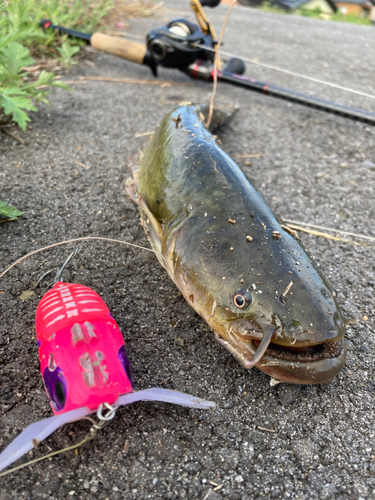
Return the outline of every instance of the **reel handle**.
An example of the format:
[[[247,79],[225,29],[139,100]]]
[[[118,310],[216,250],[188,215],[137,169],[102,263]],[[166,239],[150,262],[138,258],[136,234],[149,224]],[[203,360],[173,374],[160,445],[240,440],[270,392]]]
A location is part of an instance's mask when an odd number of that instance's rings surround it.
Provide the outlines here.
[[[245,71],[245,67],[244,63],[241,59],[237,58],[230,58],[226,63],[223,68],[223,72],[224,71],[234,74],[243,75]]]

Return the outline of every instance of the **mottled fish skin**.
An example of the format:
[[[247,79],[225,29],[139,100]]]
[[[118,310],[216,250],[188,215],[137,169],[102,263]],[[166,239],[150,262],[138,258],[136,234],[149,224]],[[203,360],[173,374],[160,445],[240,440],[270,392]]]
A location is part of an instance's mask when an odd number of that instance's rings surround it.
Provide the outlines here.
[[[333,290],[298,240],[283,228],[262,197],[249,182],[236,164],[217,144],[215,139],[202,123],[206,109],[183,105],[167,115],[146,148],[140,166],[136,200],[140,206],[143,224],[152,246],[164,257],[160,260],[175,283],[189,303],[211,327],[217,339],[247,368],[266,330],[270,328],[274,330],[272,342],[257,367],[277,379],[285,382],[302,384],[324,383],[333,378],[342,368],[345,360],[344,321]],[[251,299],[250,305],[242,309],[235,306],[234,299],[237,291]],[[216,122],[220,123],[221,111],[215,111]],[[288,293],[283,295],[291,283]]]

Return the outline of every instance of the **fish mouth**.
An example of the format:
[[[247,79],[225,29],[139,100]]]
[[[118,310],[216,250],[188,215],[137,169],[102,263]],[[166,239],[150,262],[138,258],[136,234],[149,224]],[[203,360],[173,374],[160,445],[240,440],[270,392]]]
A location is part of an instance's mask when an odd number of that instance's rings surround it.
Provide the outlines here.
[[[304,385],[326,383],[339,373],[345,363],[346,353],[346,347],[344,338],[340,338],[306,346],[287,346],[269,342],[260,359],[255,362],[256,367],[279,381],[284,382]],[[253,328],[244,335],[244,331],[230,332],[227,336],[216,335],[216,339],[248,370],[254,366],[253,360],[259,352],[263,334],[260,330]]]
[[[327,383],[335,377],[341,370],[345,364],[346,354],[346,347],[345,338],[335,341],[328,341],[311,346],[295,348],[291,346],[282,346],[275,344],[270,344],[268,349],[262,359],[257,365],[257,367],[272,377],[282,382],[307,385]],[[257,342],[253,342],[253,349],[257,349]]]
[[[339,357],[344,347],[344,343],[342,339],[338,341],[328,342],[303,347],[283,346],[278,344],[270,343],[264,355],[267,356],[285,361],[312,362],[318,361],[324,359],[331,359]],[[254,352],[259,348],[260,342],[259,340],[252,340],[251,343],[253,344]]]

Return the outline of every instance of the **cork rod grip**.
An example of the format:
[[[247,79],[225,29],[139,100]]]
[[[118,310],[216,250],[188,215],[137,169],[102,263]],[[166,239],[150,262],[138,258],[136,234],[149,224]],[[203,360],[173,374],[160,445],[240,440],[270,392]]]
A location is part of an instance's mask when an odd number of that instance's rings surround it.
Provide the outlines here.
[[[136,63],[142,64],[146,54],[146,45],[118,37],[111,36],[99,33],[94,33],[91,37],[91,46],[98,50],[118,56]]]

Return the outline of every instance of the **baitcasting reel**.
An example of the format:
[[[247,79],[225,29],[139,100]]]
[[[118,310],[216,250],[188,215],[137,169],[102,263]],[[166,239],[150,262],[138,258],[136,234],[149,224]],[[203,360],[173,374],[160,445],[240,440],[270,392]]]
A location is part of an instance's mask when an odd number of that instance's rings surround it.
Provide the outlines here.
[[[176,19],[169,23],[164,27],[152,30],[148,34],[146,38],[147,47],[151,57],[161,66],[181,69],[185,68],[197,60],[213,61],[213,53],[204,49],[203,46],[214,50],[216,40],[214,40],[210,31],[206,34],[196,25],[184,19]]]
[[[155,64],[170,68],[176,68],[188,72],[195,71],[196,63],[200,64],[200,61],[206,69],[211,66],[210,75],[213,69],[214,51],[218,42],[216,34],[212,25],[206,15],[202,7],[216,7],[220,2],[220,0],[191,0],[190,5],[195,14],[198,25],[192,23],[184,19],[177,19],[170,22],[164,27],[152,30],[146,37],[147,53],[149,60]],[[217,68],[241,75],[244,73],[245,69],[244,63],[240,59],[232,58],[222,67],[219,57]],[[203,79],[210,79],[206,75]]]
[[[220,0],[191,0],[190,5],[195,14],[199,26],[184,19],[175,19],[164,27],[152,30],[146,37],[147,51],[149,58],[157,64],[166,67],[179,69],[190,72],[187,69],[199,61],[206,63],[205,66],[214,64],[214,50],[218,42],[216,34],[212,25],[206,15],[202,7],[216,7],[220,2]],[[219,58],[218,68],[238,74],[243,75],[245,68],[243,63],[240,59],[232,58],[223,68]]]
[[[192,0],[191,4],[196,14],[200,27],[184,19],[177,19],[170,22],[164,27],[150,31],[146,37],[147,53],[149,59],[158,65],[166,67],[179,69],[187,72],[196,78],[195,73],[199,65],[201,79],[210,80],[213,69],[214,56],[214,52],[217,42],[215,33],[207,18],[202,16],[204,13],[200,5],[206,5],[206,3],[199,4],[198,0]],[[220,60],[219,61],[218,68],[231,73],[241,75],[245,72],[245,67],[243,61],[237,58],[232,58],[222,67]],[[201,73],[204,69],[205,74]],[[219,2],[216,1],[216,6]],[[215,6],[207,4],[209,6]]]

